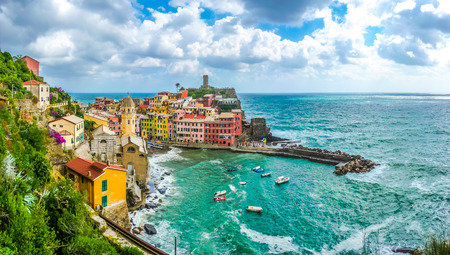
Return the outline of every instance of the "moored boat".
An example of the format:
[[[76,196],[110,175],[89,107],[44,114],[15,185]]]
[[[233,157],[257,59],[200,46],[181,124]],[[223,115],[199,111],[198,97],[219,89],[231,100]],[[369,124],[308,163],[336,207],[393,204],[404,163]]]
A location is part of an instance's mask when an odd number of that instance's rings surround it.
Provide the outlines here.
[[[255,171],[262,168],[260,167],[262,166],[258,166],[254,168],[251,170]]]
[[[226,196],[222,196],[218,197],[214,197],[214,201],[222,201],[226,200]]]
[[[239,185],[246,185],[246,182],[239,182]]]
[[[276,183],[277,184],[282,184],[287,182],[291,179],[288,177],[281,176],[277,178]]]
[[[258,212],[258,213],[262,211],[262,208],[261,207],[253,206],[249,206],[245,209],[249,212]]]
[[[257,169],[253,169],[253,171],[259,173],[259,172],[263,172],[264,170],[264,168],[261,168],[261,167]]]
[[[221,190],[223,191],[218,191],[214,193],[215,198],[216,197],[221,196],[226,194],[226,190]]]
[[[260,175],[262,176],[260,177],[267,177],[271,176],[271,173],[265,173]]]
[[[229,172],[236,171],[239,169],[235,168],[228,168],[227,171]]]

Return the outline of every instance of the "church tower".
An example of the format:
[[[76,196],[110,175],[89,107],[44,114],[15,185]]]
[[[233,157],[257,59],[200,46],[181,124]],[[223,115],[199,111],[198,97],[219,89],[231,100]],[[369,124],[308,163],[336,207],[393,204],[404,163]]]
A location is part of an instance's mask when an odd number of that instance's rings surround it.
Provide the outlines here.
[[[122,136],[126,135],[130,135],[135,136],[135,121],[136,117],[135,106],[133,101],[128,94],[128,95],[124,100],[123,98],[122,107]]]

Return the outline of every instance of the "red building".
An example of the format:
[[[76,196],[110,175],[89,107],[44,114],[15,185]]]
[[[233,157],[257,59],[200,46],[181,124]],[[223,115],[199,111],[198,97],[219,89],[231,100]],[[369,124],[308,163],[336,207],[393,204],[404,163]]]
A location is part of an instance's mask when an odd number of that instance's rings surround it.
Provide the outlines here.
[[[35,75],[39,76],[39,62],[36,60],[28,56],[24,56],[26,57],[21,58],[26,61],[28,69],[32,71]]]
[[[177,94],[177,100],[178,100],[188,97],[188,90],[184,90],[182,91],[178,91]]]

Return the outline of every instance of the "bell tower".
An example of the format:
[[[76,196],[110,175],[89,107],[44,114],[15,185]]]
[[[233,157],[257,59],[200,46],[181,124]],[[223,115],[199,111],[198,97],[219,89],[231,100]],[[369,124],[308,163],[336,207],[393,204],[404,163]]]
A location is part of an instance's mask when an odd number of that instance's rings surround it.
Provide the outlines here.
[[[130,135],[135,136],[135,125],[136,113],[135,106],[133,101],[128,94],[128,95],[124,100],[123,98],[122,109],[122,136],[126,135]]]

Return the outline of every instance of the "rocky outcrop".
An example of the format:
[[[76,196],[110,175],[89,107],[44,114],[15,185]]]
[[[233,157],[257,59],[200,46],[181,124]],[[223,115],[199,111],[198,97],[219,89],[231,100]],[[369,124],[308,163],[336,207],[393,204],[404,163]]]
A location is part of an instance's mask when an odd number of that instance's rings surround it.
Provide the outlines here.
[[[155,226],[154,226],[150,224],[145,224],[144,227],[144,231],[149,235],[153,235],[157,233]]]
[[[125,200],[124,200],[115,204],[108,206],[103,209],[103,216],[111,220],[120,226],[126,229],[130,230],[131,226],[128,210],[127,204]]]
[[[335,171],[333,172],[337,175],[344,175],[348,173],[365,173],[371,171],[375,166],[379,165],[370,160],[364,159],[363,157],[359,156],[358,158],[354,159],[353,160],[346,163],[341,163],[335,166]]]

